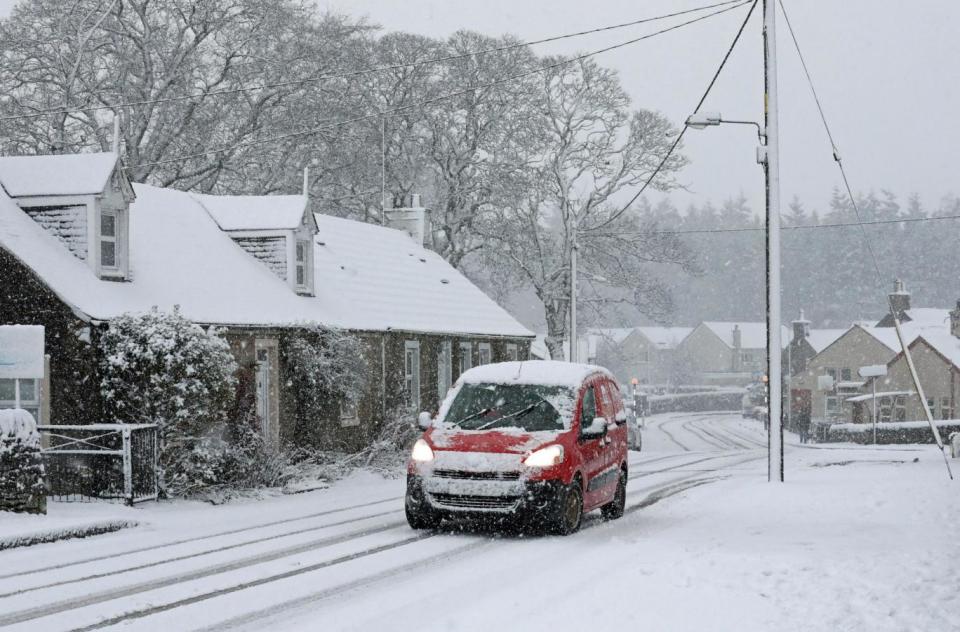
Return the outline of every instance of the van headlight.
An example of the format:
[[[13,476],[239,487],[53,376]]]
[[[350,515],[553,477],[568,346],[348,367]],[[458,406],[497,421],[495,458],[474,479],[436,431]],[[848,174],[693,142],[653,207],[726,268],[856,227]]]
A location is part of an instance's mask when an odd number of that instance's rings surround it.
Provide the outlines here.
[[[414,445],[412,450],[411,457],[413,461],[422,463],[432,461],[434,457],[433,451],[427,442],[423,439],[418,439]]]
[[[563,462],[564,456],[564,451],[562,446],[558,444],[554,444],[535,451],[528,456],[522,463],[529,467],[537,467],[542,468],[554,466]]]

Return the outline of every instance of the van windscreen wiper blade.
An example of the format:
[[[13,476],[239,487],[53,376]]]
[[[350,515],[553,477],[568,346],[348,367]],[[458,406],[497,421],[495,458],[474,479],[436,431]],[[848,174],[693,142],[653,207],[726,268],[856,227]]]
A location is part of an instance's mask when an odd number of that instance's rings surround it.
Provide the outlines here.
[[[476,428],[476,430],[482,430],[499,423],[507,419],[518,417],[530,412],[542,403],[549,403],[542,398],[538,398],[538,401],[510,414],[502,416]]]
[[[483,408],[454,423],[454,425],[459,426],[464,422],[472,420],[477,418],[490,412],[493,408]]]

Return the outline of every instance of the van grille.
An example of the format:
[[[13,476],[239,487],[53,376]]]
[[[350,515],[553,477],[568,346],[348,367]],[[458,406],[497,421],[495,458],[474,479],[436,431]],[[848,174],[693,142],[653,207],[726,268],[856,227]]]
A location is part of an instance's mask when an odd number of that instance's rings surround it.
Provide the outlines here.
[[[454,508],[467,509],[487,509],[506,510],[513,509],[519,500],[519,496],[485,496],[463,495],[444,493],[435,493],[431,495],[438,504]]]
[[[520,472],[483,472],[447,469],[435,469],[432,473],[433,476],[438,478],[464,480],[486,480],[517,481],[520,477]]]

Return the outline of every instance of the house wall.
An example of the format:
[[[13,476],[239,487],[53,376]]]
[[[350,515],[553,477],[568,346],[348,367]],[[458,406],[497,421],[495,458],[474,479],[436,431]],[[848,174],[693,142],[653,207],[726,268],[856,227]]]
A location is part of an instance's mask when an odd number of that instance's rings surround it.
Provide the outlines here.
[[[911,346],[911,354],[926,397],[933,400],[931,411],[935,419],[944,418],[943,399],[948,399],[953,413],[951,417],[956,418],[956,398],[957,388],[960,383],[956,370],[937,352],[928,345],[924,340],[920,339]],[[877,391],[916,391],[905,358],[900,354],[888,366],[888,373],[877,385]],[[920,421],[926,419],[922,405],[918,396],[914,394],[906,398],[906,421]],[[868,381],[863,390],[864,394],[872,392],[872,386]],[[871,413],[867,412],[864,418],[868,420]]]
[[[857,372],[860,367],[868,365],[885,364],[894,356],[893,352],[861,328],[854,327],[821,352],[810,359],[806,370],[792,377],[790,386],[792,390],[809,390],[811,402],[811,419],[826,419],[826,398],[831,394],[819,390],[817,384],[817,376],[826,375],[826,368],[849,369],[853,380],[859,379]],[[841,407],[841,411],[848,410],[848,407]]]
[[[701,324],[682,341],[677,349],[688,357],[695,371],[699,373],[729,372],[733,370],[732,356],[731,349],[707,327]]]
[[[48,392],[43,395],[50,400],[50,418],[44,422],[58,424],[83,424],[103,422],[99,392],[99,379],[95,346],[98,331],[81,320],[50,291],[32,272],[6,251],[0,248],[0,324],[41,325],[45,327],[45,353],[50,356],[50,376]]]

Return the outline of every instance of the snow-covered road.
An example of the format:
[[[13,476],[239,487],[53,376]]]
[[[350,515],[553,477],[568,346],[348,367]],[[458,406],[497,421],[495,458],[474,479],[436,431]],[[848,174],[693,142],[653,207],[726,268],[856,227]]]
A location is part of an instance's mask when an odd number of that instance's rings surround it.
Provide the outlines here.
[[[74,540],[0,553],[0,625],[32,630],[370,630],[609,629],[625,625],[671,630],[782,629],[950,629],[948,614],[957,607],[955,524],[960,515],[955,486],[947,485],[933,448],[914,446],[874,448],[788,445],[788,483],[779,490],[766,483],[765,438],[761,424],[729,414],[679,413],[651,417],[644,433],[644,452],[632,453],[627,513],[621,521],[605,522],[593,513],[580,533],[567,538],[416,532],[407,528],[402,511],[403,481],[359,475],[321,492],[222,507],[176,504],[137,508],[147,526],[85,540]],[[918,567],[904,572],[906,559]]]

